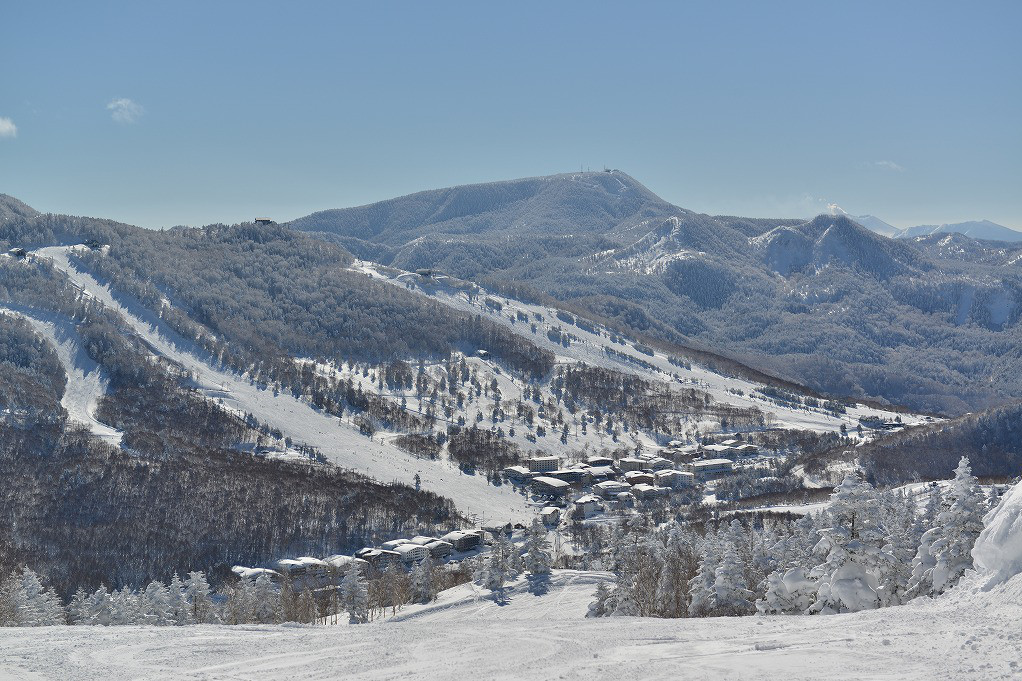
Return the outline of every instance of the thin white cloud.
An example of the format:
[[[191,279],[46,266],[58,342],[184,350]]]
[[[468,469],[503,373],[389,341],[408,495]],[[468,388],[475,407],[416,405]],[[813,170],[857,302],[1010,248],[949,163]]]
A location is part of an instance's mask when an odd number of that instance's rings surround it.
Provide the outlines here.
[[[12,138],[17,136],[17,128],[13,121],[9,118],[4,117],[0,117],[0,138]]]
[[[133,124],[143,115],[144,111],[143,107],[129,98],[117,98],[108,103],[106,107],[111,113],[112,119],[116,122],[124,124]]]
[[[850,216],[847,212],[835,203],[830,203],[827,207],[829,214],[833,216]]]
[[[800,195],[779,197],[773,196],[766,197],[765,202],[768,207],[764,208],[761,212],[776,217],[811,217],[829,211],[830,201],[826,198],[805,193]]]
[[[881,160],[873,162],[874,166],[898,172],[905,172],[905,168],[902,166],[892,161],[888,160]]]

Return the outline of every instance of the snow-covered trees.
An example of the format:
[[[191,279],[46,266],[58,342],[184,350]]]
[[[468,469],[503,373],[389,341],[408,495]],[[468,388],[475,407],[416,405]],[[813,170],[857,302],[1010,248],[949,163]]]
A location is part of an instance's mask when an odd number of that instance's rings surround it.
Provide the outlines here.
[[[170,601],[171,597],[168,587],[160,582],[154,581],[148,584],[139,599],[140,618],[145,624],[160,625],[166,625],[174,622]]]
[[[880,607],[885,604],[888,573],[894,560],[885,550],[886,536],[877,513],[875,492],[869,484],[850,474],[836,489],[831,498],[830,512],[833,519],[833,526],[821,531],[822,538],[816,548],[817,553],[825,556],[824,562],[812,569],[810,576],[817,581],[817,598],[808,612],[819,613],[852,612]]]
[[[512,579],[516,574],[515,565],[515,557],[511,554],[516,551],[503,535],[499,535],[494,539],[489,556],[483,560],[476,574],[476,582],[493,592],[495,600],[501,601],[505,598],[504,588],[508,580]]]
[[[551,558],[546,528],[542,521],[537,517],[533,521],[526,535],[524,548],[525,568],[528,573],[533,576],[540,576],[549,575],[551,568]]]
[[[216,610],[211,598],[211,590],[204,573],[200,571],[194,571],[189,573],[184,585],[185,595],[191,610],[190,617],[193,622],[200,624],[211,624],[219,621]]]
[[[433,577],[434,563],[431,555],[427,553],[427,556],[413,568],[411,575],[412,590],[414,600],[419,603],[428,603],[432,601],[436,598],[436,590]]]
[[[794,567],[783,571],[779,569],[769,575],[764,597],[756,602],[756,609],[763,614],[803,614],[812,604],[816,594],[816,583],[808,577],[808,571],[803,567]]]
[[[973,565],[971,551],[977,538],[983,529],[983,516],[986,510],[986,500],[971,472],[969,461],[966,457],[962,457],[955,472],[948,496],[949,507],[938,514],[935,526],[925,533],[913,564],[913,576],[909,591],[916,595],[940,594],[957,584],[963,573]]]
[[[26,567],[0,582],[0,626],[46,626],[66,623],[64,611],[59,597],[49,589],[44,586],[36,573]]]
[[[736,548],[734,544],[729,542],[725,544],[721,560],[715,571],[712,589],[712,598],[711,613],[715,615],[728,616],[751,614],[754,610],[751,600],[753,593],[748,589],[743,567]]]
[[[258,576],[252,585],[250,598],[252,606],[252,615],[256,623],[272,624],[282,622],[282,609],[279,589],[273,583],[267,574],[263,573]]]
[[[594,601],[589,605],[586,618],[599,617],[603,617],[609,615],[613,608],[610,605],[611,593],[605,582],[602,581],[598,583],[597,588],[594,594]]]
[[[715,547],[707,545],[700,561],[697,573],[689,582],[689,598],[688,613],[690,617],[702,617],[710,615],[714,608],[714,586],[716,579],[716,571],[718,564],[718,558],[715,551]]]
[[[347,570],[340,587],[342,605],[349,614],[350,622],[354,624],[369,622],[369,608],[368,585],[360,565],[355,563]]]
[[[682,617],[685,613],[687,608],[687,585],[686,580],[685,543],[684,534],[679,525],[674,522],[668,531],[667,541],[662,553],[662,565],[660,570],[656,593],[656,600],[660,607],[662,616],[670,618]]]

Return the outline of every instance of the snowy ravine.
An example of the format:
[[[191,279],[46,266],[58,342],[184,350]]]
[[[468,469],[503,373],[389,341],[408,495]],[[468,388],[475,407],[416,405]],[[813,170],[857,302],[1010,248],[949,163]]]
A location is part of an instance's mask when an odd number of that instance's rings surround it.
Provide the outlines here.
[[[109,289],[87,273],[78,270],[69,263],[67,247],[47,247],[34,252],[38,256],[48,258],[56,267],[65,272],[73,283],[98,301],[119,313],[133,329],[163,356],[178,363],[192,373],[201,392],[232,409],[253,414],[260,422],[277,429],[294,441],[316,447],[336,465],[358,471],[384,483],[397,482],[411,485],[417,473],[423,488],[451,498],[461,512],[475,517],[480,521],[507,521],[527,520],[533,513],[527,501],[510,486],[492,486],[481,476],[464,475],[457,467],[444,462],[420,459],[388,443],[368,439],[353,428],[285,392],[276,394],[238,374],[215,367],[201,348],[178,334],[148,309],[126,300],[114,299]]]
[[[96,435],[113,445],[119,445],[123,436],[122,432],[96,419],[95,412],[98,400],[106,393],[108,381],[97,364],[88,355],[82,347],[76,328],[69,320],[50,312],[0,305],[0,314],[11,314],[19,316],[29,322],[35,330],[52,344],[67,376],[67,384],[61,402],[70,419],[85,424]]]

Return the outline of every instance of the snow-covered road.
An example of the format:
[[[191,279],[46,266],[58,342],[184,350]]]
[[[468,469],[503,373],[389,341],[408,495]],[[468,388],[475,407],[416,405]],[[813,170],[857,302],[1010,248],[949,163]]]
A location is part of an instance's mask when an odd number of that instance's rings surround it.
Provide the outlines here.
[[[126,298],[114,298],[109,288],[99,283],[95,278],[71,265],[67,247],[48,247],[36,251],[36,255],[47,258],[67,275],[74,284],[103,304],[118,312],[137,333],[152,345],[156,352],[178,363],[193,374],[200,390],[205,394],[236,410],[253,414],[260,422],[279,430],[294,441],[316,447],[330,460],[340,466],[361,472],[379,481],[411,484],[418,473],[423,488],[451,498],[461,512],[475,516],[481,521],[527,520],[534,513],[525,498],[506,485],[498,487],[488,484],[483,476],[465,475],[456,467],[445,462],[419,459],[389,443],[368,439],[353,428],[287,393],[276,394],[243,376],[215,366],[203,349],[175,332],[149,309]]]

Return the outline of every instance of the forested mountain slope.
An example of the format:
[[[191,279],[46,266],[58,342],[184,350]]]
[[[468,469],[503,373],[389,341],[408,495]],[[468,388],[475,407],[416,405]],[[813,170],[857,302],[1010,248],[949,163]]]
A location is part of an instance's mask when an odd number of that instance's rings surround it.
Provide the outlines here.
[[[19,218],[29,218],[37,216],[38,212],[26,204],[15,198],[5,194],[0,194],[0,223]]]
[[[115,310],[77,288],[43,259],[21,260],[0,256],[0,351],[0,501],[0,573],[30,563],[61,591],[78,585],[137,584],[186,569],[221,570],[239,560],[265,561],[290,552],[351,549],[380,534],[456,525],[462,522],[448,499],[403,485],[380,484],[352,471],[309,463],[315,452],[291,450],[289,456],[253,457],[259,444],[281,444],[280,436],[194,390],[189,376],[136,333]],[[114,447],[71,418],[60,402],[80,377],[68,374],[54,345],[36,330],[38,320],[48,318],[72,331],[104,380],[94,418],[123,434]]]
[[[662,201],[629,176],[615,171],[563,175],[426,192],[360,208],[326,211],[295,220],[290,225],[344,245],[359,257],[408,270],[430,268],[536,299],[547,295],[645,334],[729,354],[746,363],[828,393],[877,398],[931,411],[962,413],[1022,397],[1022,366],[1014,349],[1022,345],[1022,273],[1018,260],[961,261],[953,254],[877,235],[844,216],[821,216],[812,220],[771,220],[699,215]],[[970,248],[984,252],[1005,246],[969,240]]]

